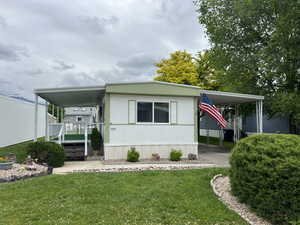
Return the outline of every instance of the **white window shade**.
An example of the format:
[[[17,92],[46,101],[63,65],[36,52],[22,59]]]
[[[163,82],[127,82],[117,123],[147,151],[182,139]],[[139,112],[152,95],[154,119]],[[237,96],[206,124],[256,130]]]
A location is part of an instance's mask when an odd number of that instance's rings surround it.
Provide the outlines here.
[[[129,100],[128,103],[128,123],[131,124],[135,124],[136,122],[136,101],[134,100]]]
[[[171,101],[170,105],[171,103],[171,124],[176,124],[177,122],[177,102],[175,101]]]

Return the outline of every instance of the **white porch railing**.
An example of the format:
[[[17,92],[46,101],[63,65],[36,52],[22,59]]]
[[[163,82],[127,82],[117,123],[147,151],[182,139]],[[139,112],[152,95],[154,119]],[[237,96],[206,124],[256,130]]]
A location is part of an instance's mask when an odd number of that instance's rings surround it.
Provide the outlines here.
[[[61,123],[51,123],[53,124],[49,124],[49,138],[47,137],[45,137],[49,140],[50,137],[50,140],[54,140],[57,139],[57,140],[65,138],[63,137],[64,131],[64,125]]]
[[[81,123],[75,123],[71,126],[70,123],[63,124],[65,123],[52,123],[54,124],[49,124],[49,136],[51,141],[57,141],[60,145],[64,143],[64,142],[68,142],[68,140],[65,140],[65,136],[68,135],[72,135],[72,134],[76,135],[80,134],[80,135],[84,134],[84,140],[83,139],[77,140],[70,140],[73,141],[84,141],[84,154],[86,157],[88,154],[88,148],[89,136],[92,132],[92,128],[97,128],[99,131],[103,139],[104,124],[102,123],[91,123],[87,124]]]

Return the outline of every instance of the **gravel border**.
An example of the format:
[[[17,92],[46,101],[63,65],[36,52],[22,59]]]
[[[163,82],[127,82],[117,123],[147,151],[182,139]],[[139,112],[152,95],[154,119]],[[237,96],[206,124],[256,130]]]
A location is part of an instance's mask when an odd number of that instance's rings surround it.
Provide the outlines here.
[[[159,166],[160,165],[141,167],[122,167],[94,169],[90,169],[74,170],[71,172],[65,172],[68,173],[97,173],[116,172],[130,172],[149,171],[156,171],[160,170],[162,171],[179,170],[198,169],[209,168],[218,167],[214,164],[204,164],[200,165],[196,165],[184,166],[177,165]]]
[[[149,159],[142,159],[136,162],[129,162],[125,160],[104,160],[103,163],[105,165],[125,165],[144,164],[172,164],[176,165],[185,164],[197,164],[195,165],[202,164],[214,164],[210,161],[202,158],[200,158],[196,160],[181,159],[180,161],[172,161],[168,159],[153,160]]]
[[[248,206],[242,203],[238,202],[237,198],[231,194],[231,190],[229,178],[228,176],[224,176],[221,174],[217,174],[219,175],[214,176],[212,180],[210,182],[211,188],[212,186],[213,191],[219,199],[221,201],[230,209],[237,213],[239,215],[246,221],[251,225],[272,225],[272,224],[258,216],[250,210]]]
[[[48,174],[48,167],[47,167],[37,164],[34,163],[31,165],[22,164],[14,163],[12,169],[6,170],[0,170],[0,183],[13,182],[13,181],[22,180],[28,178],[36,177],[46,175]]]

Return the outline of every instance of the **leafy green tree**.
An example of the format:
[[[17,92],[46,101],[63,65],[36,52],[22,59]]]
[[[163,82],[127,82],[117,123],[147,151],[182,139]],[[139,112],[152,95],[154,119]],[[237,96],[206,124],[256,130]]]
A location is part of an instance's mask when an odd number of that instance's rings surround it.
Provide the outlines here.
[[[215,68],[211,59],[211,52],[209,50],[202,52],[198,53],[197,57],[195,58],[196,62],[196,69],[198,76],[199,82],[199,86],[207,90],[222,90],[222,88],[221,84],[219,80],[220,78],[224,73],[224,72]]]
[[[296,107],[288,107],[299,101],[300,81],[300,1],[294,0],[289,1],[275,0],[196,0],[195,2],[199,16],[199,22],[205,26],[207,35],[212,45],[211,54],[211,58],[216,69],[224,71],[224,75],[217,77],[225,90],[232,91],[255,94],[261,94],[266,96],[266,108],[271,115],[285,115],[290,117],[291,124],[295,124],[299,123],[298,116],[300,110]],[[281,107],[277,107],[276,101],[281,103]],[[285,102],[286,98],[294,100]]]
[[[203,52],[194,57],[189,53],[185,51],[177,51],[172,53],[168,59],[163,59],[158,63],[156,65],[158,68],[157,72],[158,76],[154,80],[175,83],[198,86],[204,89],[210,89],[215,90],[220,89],[220,85],[217,79],[217,74],[221,72],[214,69],[212,64],[210,60],[210,55],[209,51]]]
[[[155,80],[174,83],[193,85],[195,86],[199,84],[198,73],[197,75],[196,67],[196,63],[193,59],[192,55],[189,53],[185,51],[177,51],[171,54],[169,59],[163,59],[155,65],[158,67],[158,70],[156,71],[158,75],[155,79]]]

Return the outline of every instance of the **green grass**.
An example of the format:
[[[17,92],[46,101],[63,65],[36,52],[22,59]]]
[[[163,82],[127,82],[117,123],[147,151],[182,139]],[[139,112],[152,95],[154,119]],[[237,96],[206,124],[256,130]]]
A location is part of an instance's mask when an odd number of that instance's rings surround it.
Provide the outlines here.
[[[100,173],[61,175],[53,175],[9,183],[0,185],[0,207],[1,211],[0,224],[11,225],[83,225],[91,224],[120,225],[126,224],[135,225],[153,224],[178,225],[193,224],[206,225],[227,225],[231,224],[242,225],[248,224],[236,214],[224,206],[214,195],[209,183],[211,178],[218,173],[227,173],[226,169],[203,169],[199,170],[171,171],[153,171],[118,173]]]
[[[213,137],[209,137],[209,144],[214,145],[219,145],[219,138]],[[234,147],[234,143],[233,142],[229,142],[225,141],[223,142],[223,146],[229,148],[227,149],[232,149]],[[207,144],[207,137],[205,136],[199,136],[199,143],[202,143]]]

